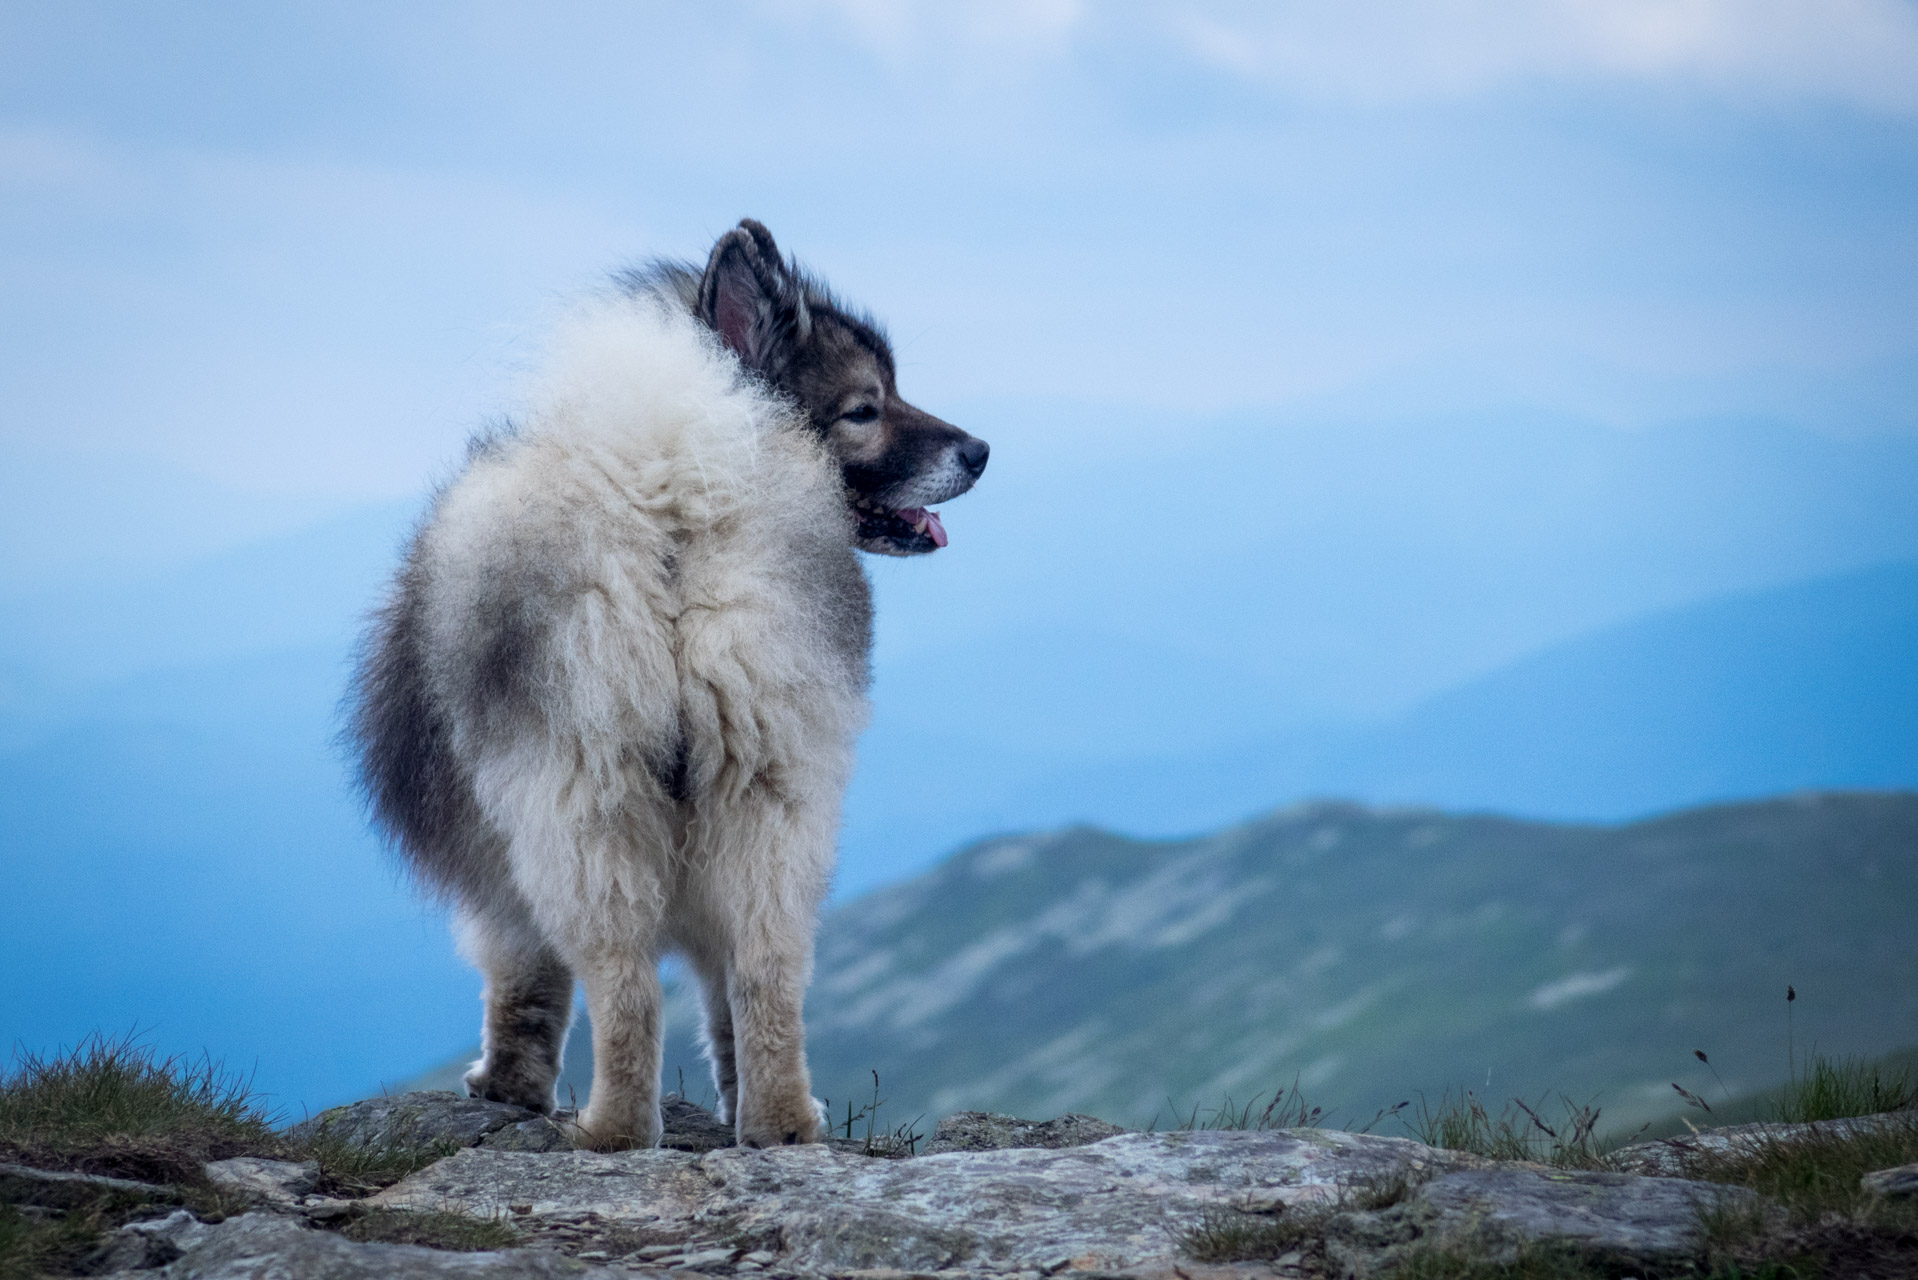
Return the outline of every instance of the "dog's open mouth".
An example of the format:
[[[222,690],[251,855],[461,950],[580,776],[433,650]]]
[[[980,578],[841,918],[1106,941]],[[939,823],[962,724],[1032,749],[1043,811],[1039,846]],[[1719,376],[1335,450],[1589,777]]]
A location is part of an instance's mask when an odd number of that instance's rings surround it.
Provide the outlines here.
[[[863,541],[888,540],[902,549],[929,550],[946,547],[948,536],[937,512],[921,507],[895,509],[882,506],[862,496],[854,496],[853,505],[858,521],[858,537]]]

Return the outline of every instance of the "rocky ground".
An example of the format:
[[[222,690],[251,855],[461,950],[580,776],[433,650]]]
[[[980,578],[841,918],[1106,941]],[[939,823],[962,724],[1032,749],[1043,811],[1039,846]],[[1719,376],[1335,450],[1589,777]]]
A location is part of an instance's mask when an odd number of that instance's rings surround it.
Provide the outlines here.
[[[207,1176],[235,1211],[222,1215],[170,1207],[158,1187],[151,1216],[121,1228],[87,1269],[132,1280],[665,1275],[864,1280],[925,1276],[1035,1280],[1064,1273],[1191,1280],[1383,1275],[1436,1244],[1465,1245],[1491,1266],[1543,1246],[1601,1262],[1604,1274],[1662,1276],[1695,1269],[1712,1220],[1762,1218],[1768,1208],[1753,1191],[1675,1176],[1702,1154],[1734,1152],[1760,1135],[1737,1130],[1622,1150],[1602,1169],[1568,1170],[1432,1148],[1405,1139],[1328,1130],[1128,1132],[1084,1116],[1037,1123],[971,1112],[947,1118],[915,1152],[863,1140],[761,1151],[732,1148],[729,1130],[696,1105],[670,1098],[661,1148],[608,1155],[573,1150],[551,1121],[513,1108],[442,1093],[414,1093],[337,1108],[305,1122],[292,1136],[367,1151],[431,1148],[451,1153],[372,1194],[348,1195],[316,1164],[243,1157],[208,1164]],[[5,1165],[15,1201],[57,1207],[63,1194],[143,1192],[141,1183]],[[1918,1167],[1874,1173],[1885,1196],[1918,1194]]]

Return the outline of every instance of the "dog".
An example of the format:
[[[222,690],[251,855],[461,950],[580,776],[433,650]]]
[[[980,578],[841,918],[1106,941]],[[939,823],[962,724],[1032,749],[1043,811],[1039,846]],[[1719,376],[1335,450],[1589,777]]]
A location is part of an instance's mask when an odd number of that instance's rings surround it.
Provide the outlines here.
[[[422,883],[451,904],[461,951],[484,975],[482,1056],[465,1078],[468,1093],[550,1114],[578,978],[592,1023],[594,1076],[586,1106],[569,1122],[578,1145],[603,1150],[655,1145],[660,1134],[661,956],[681,953],[700,979],[718,1108],[743,1147],[818,1141],[825,1122],[810,1089],[802,1019],[816,920],[833,868],[840,807],[866,714],[872,602],[859,551],[910,557],[947,545],[935,504],[967,492],[987,466],[988,445],[899,397],[892,351],[881,329],[783,256],[765,226],[747,219],[717,240],[703,269],[664,260],[616,276],[614,286],[560,323],[517,421],[474,437],[464,469],[436,495],[359,650],[346,729],[372,819]]]

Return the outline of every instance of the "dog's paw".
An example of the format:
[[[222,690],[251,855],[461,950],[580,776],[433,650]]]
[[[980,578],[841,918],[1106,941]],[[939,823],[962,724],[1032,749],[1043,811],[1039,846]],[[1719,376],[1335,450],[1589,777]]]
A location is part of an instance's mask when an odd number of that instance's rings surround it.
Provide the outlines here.
[[[551,1114],[554,1108],[552,1083],[496,1076],[486,1070],[484,1062],[475,1064],[462,1078],[468,1096],[520,1107],[541,1114]]]
[[[578,1149],[606,1152],[657,1147],[661,1133],[661,1123],[656,1111],[652,1114],[648,1125],[645,1117],[623,1119],[603,1114],[596,1114],[590,1105],[581,1112],[562,1111],[553,1113],[552,1120]]]
[[[787,1105],[753,1109],[755,1114],[742,1116],[738,1128],[739,1146],[760,1148],[818,1142],[825,1136],[826,1122],[823,1105],[810,1095],[802,1095]]]

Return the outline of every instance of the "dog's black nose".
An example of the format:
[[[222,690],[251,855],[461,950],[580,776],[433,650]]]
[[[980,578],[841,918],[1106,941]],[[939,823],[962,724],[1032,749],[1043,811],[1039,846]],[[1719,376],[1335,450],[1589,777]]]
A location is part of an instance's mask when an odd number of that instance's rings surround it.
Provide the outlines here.
[[[986,469],[990,451],[989,445],[983,440],[969,437],[958,449],[959,459],[975,479]]]

